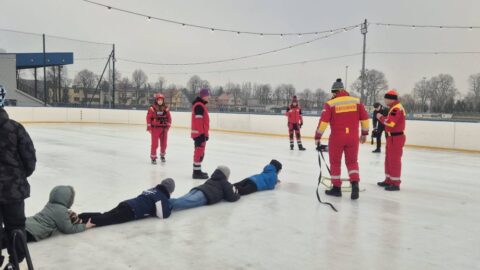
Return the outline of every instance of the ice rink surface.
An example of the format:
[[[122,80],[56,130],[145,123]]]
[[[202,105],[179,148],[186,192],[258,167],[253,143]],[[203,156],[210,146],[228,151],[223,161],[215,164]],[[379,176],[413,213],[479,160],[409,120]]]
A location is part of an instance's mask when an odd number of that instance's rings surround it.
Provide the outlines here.
[[[363,192],[358,201],[351,201],[347,192],[342,198],[322,198],[334,203],[339,212],[335,213],[327,206],[321,205],[316,201],[315,190],[319,171],[313,141],[304,141],[307,152],[289,151],[287,138],[233,134],[213,132],[208,143],[204,167],[210,174],[220,163],[231,167],[231,183],[257,173],[274,157],[285,165],[280,177],[282,181],[276,190],[249,195],[234,203],[223,203],[174,213],[166,221],[154,218],[113,226],[93,229],[77,235],[57,235],[49,239],[29,245],[36,269],[308,269],[479,269],[480,257],[480,154],[406,148],[404,156],[402,192],[388,193],[375,185],[383,179],[383,154],[372,154],[373,145],[361,146],[359,158]],[[193,144],[186,129],[171,129],[166,164],[151,165],[149,159],[149,135],[143,126],[111,125],[30,124],[26,126],[34,141],[37,151],[37,170],[29,180],[32,187],[31,197],[26,202],[26,215],[34,215],[47,202],[50,189],[56,185],[72,185],[76,190],[75,211],[108,211],[123,200],[137,196],[142,190],[152,187],[166,177],[175,178],[177,186],[173,197],[181,196],[202,181],[191,180]]]

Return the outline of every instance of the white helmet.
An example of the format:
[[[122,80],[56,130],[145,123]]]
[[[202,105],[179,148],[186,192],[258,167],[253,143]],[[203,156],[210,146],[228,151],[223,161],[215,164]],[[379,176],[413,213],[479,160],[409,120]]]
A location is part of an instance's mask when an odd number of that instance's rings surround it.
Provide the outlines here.
[[[0,85],[0,107],[4,107],[4,103],[6,98],[5,99],[6,95],[6,91],[7,92],[5,87],[2,85]]]

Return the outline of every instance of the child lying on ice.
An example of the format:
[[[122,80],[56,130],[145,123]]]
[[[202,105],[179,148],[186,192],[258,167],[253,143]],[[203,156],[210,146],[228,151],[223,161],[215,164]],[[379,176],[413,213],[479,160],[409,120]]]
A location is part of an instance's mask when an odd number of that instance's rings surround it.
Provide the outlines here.
[[[197,187],[193,188],[190,192],[183,196],[175,199],[173,198],[169,200],[172,206],[172,210],[182,210],[207,205],[211,205],[220,202],[222,199],[230,202],[234,202],[240,199],[240,196],[234,186],[228,182],[230,171],[228,167],[224,166],[219,166],[205,183]]]
[[[247,195],[258,191],[271,190],[275,188],[276,184],[280,182],[278,179],[278,175],[282,169],[282,164],[276,160],[272,160],[268,165],[264,167],[263,172],[259,174],[251,176],[239,182],[234,184],[240,195]]]
[[[78,216],[83,221],[90,220],[96,226],[104,226],[123,223],[148,217],[155,216],[162,219],[170,217],[171,211],[171,207],[169,199],[175,188],[175,183],[173,179],[167,178],[158,185],[144,192],[135,198],[124,201],[118,204],[118,206],[108,212],[102,213],[83,213]]]

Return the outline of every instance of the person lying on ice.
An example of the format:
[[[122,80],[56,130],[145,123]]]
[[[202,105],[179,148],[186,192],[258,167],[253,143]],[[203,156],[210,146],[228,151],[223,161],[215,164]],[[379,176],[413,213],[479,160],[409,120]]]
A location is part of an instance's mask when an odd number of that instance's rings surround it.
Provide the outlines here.
[[[247,195],[258,191],[271,190],[275,188],[276,184],[280,182],[278,179],[278,175],[282,169],[282,164],[276,160],[272,160],[268,165],[264,167],[263,172],[260,174],[254,175],[234,184],[238,191],[240,195]]]
[[[51,190],[48,203],[45,206],[41,211],[33,216],[26,219],[26,230],[27,242],[38,241],[49,237],[58,231],[65,234],[73,234],[82,232],[95,226],[89,220],[85,220],[85,225],[73,211],[69,210],[73,205],[75,197],[75,192],[73,187],[69,186],[56,186]]]
[[[170,195],[174,192],[175,186],[174,179],[168,178],[163,180],[160,184],[143,192],[135,198],[124,201],[118,204],[118,206],[108,212],[102,213],[83,213],[77,216],[84,222],[90,220],[96,226],[104,226],[123,223],[150,217],[157,217],[161,219],[168,218],[171,213],[171,206],[169,202]]]
[[[172,210],[183,210],[202,206],[215,204],[223,200],[230,202],[234,202],[240,199],[238,192],[234,186],[227,181],[230,175],[230,169],[225,166],[218,166],[209,179],[203,184],[194,188],[188,193],[182,197],[169,199],[172,206]]]

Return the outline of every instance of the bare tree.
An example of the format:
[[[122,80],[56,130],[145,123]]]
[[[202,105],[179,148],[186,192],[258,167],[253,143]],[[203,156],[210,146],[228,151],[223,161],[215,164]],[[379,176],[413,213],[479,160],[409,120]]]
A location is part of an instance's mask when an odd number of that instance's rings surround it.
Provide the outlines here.
[[[240,103],[241,89],[240,85],[238,84],[232,83],[230,82],[225,85],[225,91],[229,94],[233,96],[234,101],[234,105],[238,105]]]
[[[271,99],[272,88],[271,85],[267,84],[258,84],[260,85],[255,84],[253,88],[254,89],[255,97],[258,98],[260,104],[265,105],[269,104],[269,103]]]
[[[388,83],[384,73],[380,71],[373,69],[365,69],[365,99],[366,105],[373,105],[381,96],[388,88]],[[361,81],[361,76],[353,83],[352,87],[356,92],[361,93],[362,84]]]
[[[98,76],[91,71],[86,69],[85,69],[77,73],[77,74],[74,80],[74,84],[82,89],[84,94],[84,98],[82,101],[83,105],[87,102],[88,98],[88,94],[95,86],[98,80]]]
[[[210,85],[208,81],[204,80],[201,79],[198,75],[194,75],[188,80],[187,85],[188,90],[190,90],[190,94],[188,95],[191,101],[193,101],[193,100],[201,88],[210,88]]]
[[[415,104],[416,102],[414,97],[410,94],[406,94],[402,96],[401,95],[400,101],[401,99],[402,104],[405,109],[407,113],[410,112],[414,112],[415,110]]]
[[[165,91],[166,82],[165,78],[161,76],[157,79],[157,82],[155,84],[155,89],[158,90],[158,91],[163,93],[164,89]]]
[[[430,88],[429,81],[424,77],[423,79],[415,84],[413,91],[413,95],[415,100],[418,105],[416,107],[417,111],[419,109],[420,112],[427,112],[429,107],[428,102],[430,94]]]
[[[241,87],[241,99],[242,105],[246,106],[247,105],[249,100],[252,95],[252,83],[250,82],[244,82]]]
[[[480,111],[480,73],[476,73],[478,74],[473,74],[469,77],[470,91],[469,93],[471,93],[473,98],[472,103],[473,101],[473,106],[474,110],[479,111]]]
[[[328,100],[330,96],[324,90],[320,88],[318,88],[315,92],[314,94],[315,106],[320,109],[323,108],[324,103]]]
[[[126,78],[121,79],[118,84],[118,99],[120,104],[126,105],[128,100],[128,96],[127,94],[129,89],[133,88],[130,82],[129,78],[125,77]]]
[[[315,101],[314,98],[314,93],[308,88],[299,93],[299,100],[302,106],[306,109],[310,109]]]
[[[429,98],[430,98],[431,110],[434,112],[449,112],[453,110],[452,102],[458,93],[458,91],[455,87],[454,79],[451,75],[447,74],[441,74],[431,78],[429,82],[430,95]]]
[[[134,71],[132,75],[132,79],[133,85],[136,91],[136,104],[138,105],[140,101],[140,92],[141,88],[145,86],[148,80],[148,77],[144,71],[140,69],[138,69]]]

